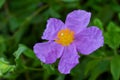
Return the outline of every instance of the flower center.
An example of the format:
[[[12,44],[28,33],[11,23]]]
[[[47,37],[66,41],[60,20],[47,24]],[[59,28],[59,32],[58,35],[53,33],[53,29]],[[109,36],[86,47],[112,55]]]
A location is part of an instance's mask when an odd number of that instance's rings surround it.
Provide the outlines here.
[[[71,44],[73,42],[74,38],[74,32],[67,28],[66,29],[60,30],[57,35],[57,39],[56,37],[55,42],[58,42],[56,43],[60,44],[64,46],[67,46]]]

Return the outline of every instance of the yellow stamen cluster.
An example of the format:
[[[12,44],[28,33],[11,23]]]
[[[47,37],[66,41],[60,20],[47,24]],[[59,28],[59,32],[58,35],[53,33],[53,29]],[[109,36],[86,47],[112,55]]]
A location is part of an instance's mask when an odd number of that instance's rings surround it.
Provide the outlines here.
[[[67,46],[71,44],[73,42],[74,38],[74,32],[67,28],[65,29],[63,29],[58,32],[57,37],[55,41],[56,42],[59,44],[64,45],[62,46]]]

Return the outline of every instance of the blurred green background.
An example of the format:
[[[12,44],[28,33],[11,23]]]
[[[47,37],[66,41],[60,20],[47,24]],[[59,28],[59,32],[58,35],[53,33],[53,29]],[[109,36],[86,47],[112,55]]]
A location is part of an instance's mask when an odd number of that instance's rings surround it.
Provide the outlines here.
[[[119,80],[120,76],[120,0],[0,0],[0,80]],[[88,11],[92,13],[91,21],[89,25],[94,25],[99,27],[103,32],[104,37],[105,41],[104,46],[90,55],[86,56],[81,55],[80,62],[74,69],[72,69],[71,73],[67,75],[60,74],[57,69],[57,65],[58,61],[52,65],[48,65],[44,64],[37,59],[32,50],[33,49],[33,45],[37,42],[44,42],[41,38],[43,32],[46,27],[46,23],[48,19],[52,17],[62,19],[60,20],[65,21],[66,15],[70,12],[77,9],[82,9]]]

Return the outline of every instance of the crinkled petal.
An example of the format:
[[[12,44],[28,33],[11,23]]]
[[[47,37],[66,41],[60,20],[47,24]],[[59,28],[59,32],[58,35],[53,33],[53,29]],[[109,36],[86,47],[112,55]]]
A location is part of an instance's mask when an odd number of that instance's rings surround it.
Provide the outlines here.
[[[79,55],[77,54],[76,47],[74,45],[70,45],[70,46],[64,48],[63,55],[61,57],[58,68],[61,73],[65,74],[69,74],[72,68],[76,66],[79,62]]]
[[[102,34],[102,31],[98,28],[93,26],[89,28],[87,28],[79,33],[80,34],[76,35],[75,42],[77,49],[81,54],[87,55],[91,53],[102,46],[103,46],[104,42]]]
[[[60,30],[64,27],[64,23],[60,20],[55,18],[50,18],[47,22],[47,26],[43,34],[42,39],[50,40],[54,40],[56,37],[59,30]]]
[[[83,10],[74,10],[74,11],[68,14],[66,20],[65,24],[66,26],[67,27],[74,31],[76,33],[78,33],[86,27],[88,26],[86,25],[88,25],[90,20],[91,14],[90,12],[87,12]]]
[[[61,45],[57,44],[54,42],[46,42],[42,43],[36,43],[34,46],[34,52],[39,59],[43,62],[47,64],[50,64],[55,62],[57,58],[58,58],[62,55],[63,47]]]

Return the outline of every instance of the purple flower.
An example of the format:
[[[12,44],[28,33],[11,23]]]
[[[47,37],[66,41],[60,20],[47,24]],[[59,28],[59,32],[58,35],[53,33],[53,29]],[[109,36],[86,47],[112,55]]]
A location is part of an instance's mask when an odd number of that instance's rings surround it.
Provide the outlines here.
[[[59,57],[60,59],[60,61],[58,67],[59,71],[64,74],[69,74],[71,69],[76,66],[79,62],[79,57],[80,57],[77,52],[79,52],[84,55],[88,55],[94,51],[102,46],[103,46],[104,40],[103,41],[102,31],[98,28],[94,26],[88,27],[87,29],[87,25],[88,25],[90,20],[91,14],[90,12],[87,12],[83,10],[75,10],[68,14],[66,19],[65,24],[60,20],[55,18],[50,18],[47,22],[47,26],[43,34],[42,39],[44,39],[48,40],[48,42],[40,43],[36,43],[34,46],[34,51],[37,57],[43,62],[47,64],[51,64],[55,62]]]

